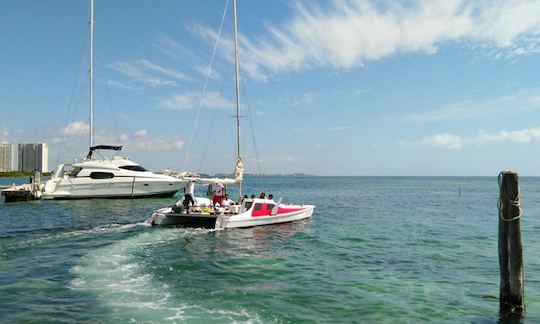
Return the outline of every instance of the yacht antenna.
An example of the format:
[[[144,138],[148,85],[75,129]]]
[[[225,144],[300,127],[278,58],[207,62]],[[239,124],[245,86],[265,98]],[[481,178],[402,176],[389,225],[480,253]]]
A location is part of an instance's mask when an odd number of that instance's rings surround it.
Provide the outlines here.
[[[89,22],[90,32],[90,38],[89,61],[89,115],[90,113],[89,120],[89,146],[92,147],[93,145],[93,111],[94,105],[93,90],[93,44],[94,22],[93,15],[94,5],[93,0],[90,0],[90,18]]]

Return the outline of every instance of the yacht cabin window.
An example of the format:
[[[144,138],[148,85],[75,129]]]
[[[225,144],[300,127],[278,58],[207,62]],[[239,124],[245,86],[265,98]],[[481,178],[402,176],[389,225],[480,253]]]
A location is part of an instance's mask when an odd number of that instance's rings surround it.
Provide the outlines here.
[[[70,170],[68,174],[69,176],[70,177],[76,177],[82,169],[81,167],[74,167],[71,171]]]
[[[113,173],[105,172],[93,172],[90,174],[90,178],[95,179],[109,179],[114,178],[114,174]]]

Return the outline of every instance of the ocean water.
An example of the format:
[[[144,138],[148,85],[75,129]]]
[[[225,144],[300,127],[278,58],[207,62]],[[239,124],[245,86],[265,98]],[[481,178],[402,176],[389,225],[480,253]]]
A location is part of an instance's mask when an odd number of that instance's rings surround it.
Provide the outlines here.
[[[144,223],[154,209],[172,204],[177,199],[49,201],[10,203],[0,202],[0,322],[146,322],[241,323],[353,322],[372,323],[418,322],[495,323],[500,321],[498,302],[485,296],[499,296],[499,278],[497,243],[497,214],[498,186],[496,177],[470,178],[448,177],[247,177],[244,192],[257,194],[262,190],[286,201],[315,204],[316,209],[312,219],[287,224],[221,231],[174,228],[153,228]],[[521,178],[522,228],[525,268],[525,300],[527,309],[523,323],[540,323],[540,178]],[[0,179],[0,185],[11,183],[14,179]]]

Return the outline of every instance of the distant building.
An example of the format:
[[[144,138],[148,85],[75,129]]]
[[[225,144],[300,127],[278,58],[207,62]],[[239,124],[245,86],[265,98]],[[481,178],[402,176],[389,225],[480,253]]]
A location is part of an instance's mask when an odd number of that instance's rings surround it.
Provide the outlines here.
[[[33,172],[36,170],[43,172],[48,172],[48,148],[46,143],[25,143],[23,144],[18,144],[18,170],[24,172]]]
[[[0,144],[0,172],[8,172],[13,171],[13,147],[12,143],[3,142],[1,143]]]

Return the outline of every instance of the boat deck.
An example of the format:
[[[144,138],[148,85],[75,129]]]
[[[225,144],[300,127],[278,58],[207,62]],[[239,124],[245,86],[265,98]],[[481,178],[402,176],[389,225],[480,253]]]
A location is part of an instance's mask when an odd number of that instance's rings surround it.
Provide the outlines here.
[[[215,214],[203,213],[191,213],[189,214],[185,213],[167,213],[168,222],[161,225],[172,225],[180,227],[210,228],[211,229],[215,228],[216,221],[219,216]],[[151,225],[155,225],[153,220],[149,220]]]
[[[12,186],[1,190],[1,195],[5,197],[5,202],[29,201],[34,200],[39,200],[41,197],[41,192],[38,186],[33,185],[35,184],[22,184],[24,185]]]

